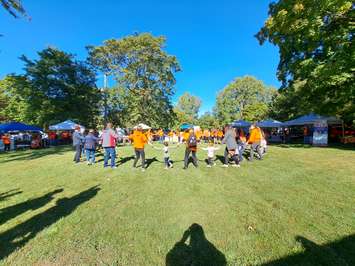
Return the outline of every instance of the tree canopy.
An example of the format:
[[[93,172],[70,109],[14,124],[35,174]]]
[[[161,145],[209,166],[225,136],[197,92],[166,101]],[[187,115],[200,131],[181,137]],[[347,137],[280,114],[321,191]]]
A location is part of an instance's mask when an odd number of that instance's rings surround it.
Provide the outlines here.
[[[0,0],[0,3],[6,11],[8,11],[13,17],[17,18],[20,16],[25,16],[26,14],[26,12],[20,0]]]
[[[95,80],[96,82],[95,73],[82,62],[75,60],[73,55],[66,53],[55,48],[47,48],[38,53],[40,59],[36,60],[32,60],[24,56],[20,57],[24,64],[25,75],[10,75],[0,82],[0,88],[4,97],[8,99],[6,107],[1,112],[8,120],[15,120],[37,124],[43,126],[65,120],[69,118],[88,125],[93,125],[96,116],[98,111],[98,105],[100,97],[100,92],[96,87]]]
[[[186,92],[181,96],[179,97],[178,102],[175,108],[175,111],[178,115],[178,119],[180,123],[185,123],[183,122],[191,123],[195,123],[198,118],[199,114],[199,110],[201,105],[201,99],[195,96],[194,96],[187,92]]]
[[[355,7],[353,1],[343,0],[324,0],[320,1],[298,0],[280,0],[269,5],[269,17],[257,36],[261,44],[268,40],[280,48],[280,60],[278,68],[278,77],[282,82],[281,94],[276,105],[282,108],[282,113],[286,113],[289,117],[306,113],[313,111],[320,114],[331,115],[337,115],[348,120],[355,120],[355,87],[354,62],[355,58],[354,35],[355,26],[354,22],[355,14]]]
[[[272,101],[273,95],[276,94],[276,89],[268,87],[261,81],[251,76],[246,76],[241,78],[238,78],[225,87],[217,96],[215,111],[217,118],[221,124],[227,124],[232,122],[233,120],[242,119],[249,121],[258,121],[267,117],[269,112],[269,106]]]
[[[121,109],[129,109],[130,111],[123,114],[129,126],[140,122],[144,122],[154,127],[163,126],[169,126],[173,120],[174,114],[171,99],[175,92],[174,86],[176,82],[174,74],[180,70],[179,64],[175,56],[171,56],[164,51],[165,41],[164,37],[155,37],[148,33],[141,33],[119,39],[106,40],[102,46],[88,47],[89,53],[89,62],[99,71],[111,75],[116,79],[119,94],[115,95],[116,100],[120,97]]]

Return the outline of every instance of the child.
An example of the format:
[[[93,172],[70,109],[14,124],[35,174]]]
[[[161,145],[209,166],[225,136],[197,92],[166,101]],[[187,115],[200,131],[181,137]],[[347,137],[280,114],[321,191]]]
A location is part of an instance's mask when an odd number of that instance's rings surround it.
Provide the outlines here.
[[[211,168],[211,167],[216,164],[213,162],[215,153],[215,151],[220,149],[219,147],[215,147],[213,141],[210,141],[209,144],[210,145],[206,148],[201,148],[206,151],[207,151],[207,157],[208,163],[207,167]]]
[[[169,143],[166,141],[162,144],[165,146],[161,149],[154,147],[153,148],[157,150],[163,150],[164,156],[165,170],[168,170],[169,168],[173,168],[173,164],[171,160],[170,159],[169,148],[173,148],[177,148],[179,146],[171,146],[169,147]]]

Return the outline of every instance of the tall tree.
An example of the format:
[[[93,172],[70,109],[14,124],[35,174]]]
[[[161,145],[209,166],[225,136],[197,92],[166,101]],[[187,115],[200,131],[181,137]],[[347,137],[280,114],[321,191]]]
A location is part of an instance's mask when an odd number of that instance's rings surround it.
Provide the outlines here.
[[[238,78],[225,87],[218,95],[217,98],[215,110],[216,115],[221,124],[227,124],[237,119],[242,119],[250,121],[256,121],[261,120],[267,117],[269,105],[273,97],[272,95],[276,93],[276,89],[267,86],[261,81],[251,76],[246,76],[241,78]]]
[[[7,11],[14,17],[17,18],[20,16],[26,16],[26,12],[20,0],[0,0],[0,2],[3,7]]]
[[[205,113],[201,115],[198,119],[198,124],[201,128],[206,129],[219,128],[224,125],[219,124],[219,122],[215,115],[213,113],[209,112],[205,112]]]
[[[91,69],[82,62],[75,60],[73,55],[64,52],[54,48],[48,48],[38,53],[40,59],[36,60],[31,60],[24,56],[21,57],[25,64],[24,68],[25,72],[25,76],[9,76],[0,83],[0,87],[2,88],[9,100],[6,110],[4,110],[5,115],[9,115],[9,119],[17,120],[34,123],[40,125],[45,126],[49,124],[59,122],[70,118],[89,126],[93,125],[98,109],[98,103],[101,95],[95,84],[96,79],[95,74]]]
[[[171,99],[175,92],[174,88],[176,81],[174,75],[175,72],[180,71],[180,67],[175,57],[168,54],[164,51],[165,41],[165,37],[155,37],[148,33],[142,33],[120,39],[113,39],[105,41],[102,46],[92,47],[88,47],[89,53],[89,60],[94,67],[101,72],[114,76],[117,82],[117,86],[122,90],[122,97],[129,100],[120,102],[125,104],[124,109],[129,111],[121,114],[126,116],[127,126],[142,122],[146,123],[154,127],[166,127],[170,125],[174,122],[174,114]]]
[[[289,116],[293,116],[296,108],[301,114],[311,111],[327,115],[338,115],[348,120],[355,120],[355,86],[354,63],[355,58],[354,35],[355,27],[354,23],[355,13],[355,6],[352,0],[323,0],[319,1],[299,0],[280,0],[269,5],[269,17],[257,37],[262,45],[266,40],[278,46],[280,51],[280,62],[278,68],[278,77],[282,82],[282,87],[280,91],[283,96],[279,100],[287,100],[290,104],[290,109],[285,109]]]
[[[180,119],[184,119],[184,121],[179,121],[181,122],[185,122],[192,123],[196,122],[201,104],[201,99],[195,96],[194,96],[187,92],[186,92],[181,96],[180,96],[177,104],[175,108],[175,112],[179,113]]]

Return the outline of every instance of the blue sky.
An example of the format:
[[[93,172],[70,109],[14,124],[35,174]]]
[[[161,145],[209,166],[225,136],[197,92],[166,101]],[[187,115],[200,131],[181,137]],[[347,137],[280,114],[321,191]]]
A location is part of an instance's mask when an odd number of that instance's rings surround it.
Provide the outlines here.
[[[36,58],[36,52],[50,45],[77,55],[79,59],[85,59],[86,55],[85,45],[100,45],[104,39],[119,38],[135,32],[150,32],[154,35],[164,35],[167,39],[167,45],[166,50],[177,57],[182,67],[183,71],[177,74],[177,92],[174,101],[186,91],[198,96],[202,99],[201,113],[212,109],[218,92],[226,85],[236,77],[246,75],[253,75],[262,80],[268,85],[280,86],[276,76],[276,70],[279,57],[277,48],[269,44],[260,46],[255,36],[267,17],[269,0],[178,0],[144,0],[129,1],[117,0],[23,0],[24,7],[33,20],[15,19],[0,8],[0,33],[4,35],[0,40],[0,78],[9,73],[21,73],[23,64],[17,57],[23,54],[31,58]]]

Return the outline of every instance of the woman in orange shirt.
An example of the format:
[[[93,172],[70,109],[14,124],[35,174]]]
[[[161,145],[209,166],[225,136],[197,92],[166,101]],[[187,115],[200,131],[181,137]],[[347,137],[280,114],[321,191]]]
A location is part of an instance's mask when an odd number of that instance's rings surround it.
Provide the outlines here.
[[[146,135],[143,133],[143,129],[140,127],[139,127],[130,135],[130,139],[133,143],[133,145],[135,153],[135,158],[134,162],[133,167],[136,168],[137,163],[140,158],[141,158],[142,162],[142,171],[145,171],[145,153],[144,148],[147,143],[148,143],[148,139]]]

